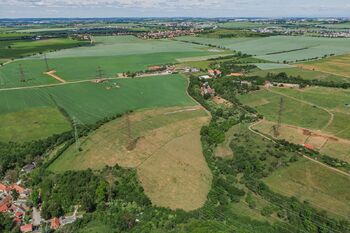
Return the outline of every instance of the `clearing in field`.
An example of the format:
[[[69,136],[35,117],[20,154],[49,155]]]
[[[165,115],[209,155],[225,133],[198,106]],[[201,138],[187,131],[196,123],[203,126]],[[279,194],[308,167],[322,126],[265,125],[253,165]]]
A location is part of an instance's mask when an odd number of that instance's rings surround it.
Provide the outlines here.
[[[348,203],[350,202],[350,181],[349,177],[336,173],[329,169],[302,158],[301,160],[292,164],[287,168],[280,169],[275,172],[264,180],[269,187],[274,191],[287,196],[294,196],[301,200],[307,200],[313,206],[319,209],[328,211],[329,214],[335,217],[349,219],[350,213],[350,207]]]
[[[4,114],[0,115],[0,141],[7,142],[11,141],[18,142],[22,142],[41,139],[70,130],[71,128],[69,121],[60,113],[58,109],[51,107],[41,107],[39,108],[24,109],[21,111]]]
[[[81,140],[80,150],[77,151],[75,145],[70,146],[48,169],[57,172],[63,172],[67,170],[77,170],[90,168],[99,169],[107,165],[112,166],[116,164],[126,167],[132,167],[137,169],[139,178],[147,194],[155,205],[178,209],[192,210],[202,206],[206,200],[211,182],[211,174],[203,156],[200,139],[200,128],[209,121],[209,116],[200,106],[195,107],[178,107],[139,111],[124,117],[111,121]]]
[[[320,71],[322,72],[340,76],[350,79],[350,55],[346,54],[348,55],[337,56],[331,57],[324,59],[316,61],[308,62],[302,64],[298,64],[298,66],[304,69],[311,70]]]

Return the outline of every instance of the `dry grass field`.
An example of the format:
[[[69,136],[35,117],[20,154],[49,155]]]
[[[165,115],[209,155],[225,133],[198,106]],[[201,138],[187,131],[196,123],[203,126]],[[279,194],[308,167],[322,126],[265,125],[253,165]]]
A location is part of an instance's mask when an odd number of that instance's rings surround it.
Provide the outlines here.
[[[138,111],[108,123],[81,140],[81,150],[77,150],[74,145],[69,148],[50,166],[51,171],[62,172],[67,170],[99,169],[107,165],[112,166],[116,164],[125,167],[136,168],[141,182],[147,194],[155,205],[177,209],[193,210],[202,206],[206,200],[212,177],[203,155],[200,140],[200,128],[209,121],[209,117],[205,111],[198,106],[190,107],[180,107],[166,108]],[[130,138],[128,128],[130,124]]]
[[[301,64],[298,64],[298,66],[304,69],[311,70],[319,71],[327,73],[341,76],[345,77],[350,78],[350,56],[348,53],[347,55],[343,55],[339,56],[331,57],[324,59],[305,63]]]
[[[294,163],[287,168],[278,170],[264,180],[270,187],[274,191],[287,196],[294,196],[301,200],[308,200],[311,205],[322,210],[327,210],[327,212],[334,216],[349,219],[350,213],[350,178],[346,176],[336,173],[329,169],[307,160],[303,159]]]
[[[296,144],[303,144],[305,143],[313,146],[322,153],[332,157],[340,159],[346,161],[350,163],[350,141],[348,140],[335,137],[333,135],[329,135],[322,133],[318,131],[313,131],[303,128],[291,125],[282,124],[280,130],[280,134],[277,138],[286,140]],[[268,135],[273,136],[272,127],[277,123],[265,120],[254,126],[254,130],[255,129],[263,133]]]

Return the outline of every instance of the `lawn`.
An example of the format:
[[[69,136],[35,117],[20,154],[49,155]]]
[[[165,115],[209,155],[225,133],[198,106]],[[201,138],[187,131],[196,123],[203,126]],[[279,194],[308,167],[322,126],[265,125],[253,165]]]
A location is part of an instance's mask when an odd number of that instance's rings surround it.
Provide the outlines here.
[[[161,76],[131,79],[120,79],[107,82],[101,84],[89,83],[70,84],[46,88],[37,88],[20,90],[0,91],[0,114],[15,112],[34,107],[50,106],[54,106],[54,100],[69,113],[71,117],[75,117],[80,121],[86,123],[93,123],[106,117],[110,116],[130,110],[145,108],[179,106],[195,105],[195,102],[186,94],[187,80],[183,77],[179,75],[169,75],[167,76]]]
[[[154,205],[178,209],[192,210],[202,206],[206,200],[211,181],[211,174],[202,154],[200,139],[200,128],[207,123],[209,118],[206,112],[198,107],[182,107],[164,108],[142,111],[137,111],[129,116],[116,119],[106,124],[86,137],[81,138],[80,150],[76,150],[76,146],[72,145],[48,168],[53,172],[63,172],[69,170],[77,170],[90,168],[99,169],[107,165],[112,166],[116,164],[125,167],[132,167],[137,168],[138,176],[147,194]],[[130,135],[127,125],[130,124]]]
[[[58,134],[67,131],[71,129],[69,121],[60,113],[58,109],[50,107],[43,107],[37,108],[25,109],[21,111],[10,113],[0,115],[0,141],[5,142],[13,141],[18,142],[22,142],[41,139],[44,139],[54,134]]]
[[[223,47],[228,49],[240,51],[268,61],[281,62],[285,61],[294,62],[298,60],[309,59],[317,57],[321,58],[325,55],[334,54],[340,55],[350,52],[350,39],[342,38],[323,38],[299,36],[270,36],[272,37],[256,38],[244,38],[222,39],[198,37],[180,37],[179,40],[183,40],[205,44],[210,44]]]
[[[342,175],[322,166],[307,160],[303,159],[292,164],[287,168],[280,169],[275,172],[264,180],[269,187],[274,191],[287,196],[294,196],[301,200],[306,200],[310,202],[310,204],[317,208],[328,211],[333,216],[349,219],[350,213],[350,207],[348,204],[350,201],[350,178]]]
[[[316,61],[308,62],[302,64],[298,64],[298,66],[302,67],[302,68],[310,70],[314,70],[328,73],[336,75],[343,76],[347,78],[350,78],[350,55],[346,55],[336,56]]]

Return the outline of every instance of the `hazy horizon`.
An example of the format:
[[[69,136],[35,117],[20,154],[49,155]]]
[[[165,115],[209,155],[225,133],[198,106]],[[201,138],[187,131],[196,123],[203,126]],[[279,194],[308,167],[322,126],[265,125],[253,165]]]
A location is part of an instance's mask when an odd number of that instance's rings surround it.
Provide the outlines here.
[[[194,0],[190,1],[184,0],[86,0],[84,1],[78,0],[0,0],[0,18],[104,18],[133,17],[203,17],[201,18],[240,17],[278,18],[285,17],[350,17],[350,2],[345,0],[333,0],[332,2],[324,0],[296,0],[292,1],[284,0],[267,0],[263,1],[257,0]]]

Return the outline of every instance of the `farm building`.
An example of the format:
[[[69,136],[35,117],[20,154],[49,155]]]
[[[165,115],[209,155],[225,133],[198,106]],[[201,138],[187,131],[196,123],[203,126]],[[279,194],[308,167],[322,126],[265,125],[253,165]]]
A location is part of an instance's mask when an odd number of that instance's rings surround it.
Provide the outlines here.
[[[241,73],[231,73],[228,75],[226,76],[233,77],[239,77],[244,75]]]
[[[20,231],[25,233],[28,232],[32,232],[33,230],[33,225],[31,224],[28,224],[24,225],[20,227]]]
[[[208,74],[211,76],[216,76],[214,77],[219,76],[223,73],[219,70],[208,70]]]
[[[199,77],[199,80],[205,80],[212,79],[212,77],[208,75],[203,75]]]

